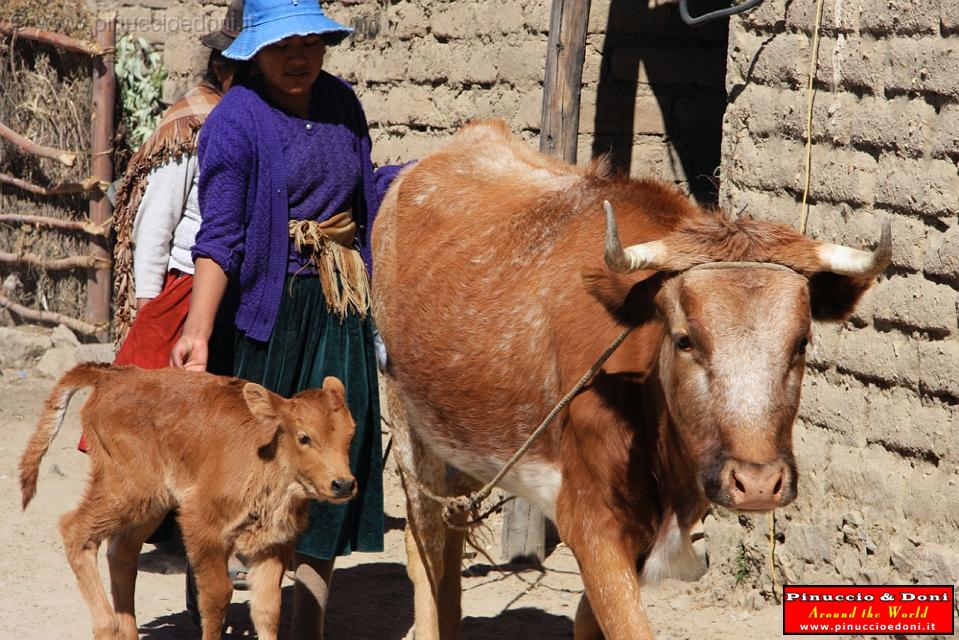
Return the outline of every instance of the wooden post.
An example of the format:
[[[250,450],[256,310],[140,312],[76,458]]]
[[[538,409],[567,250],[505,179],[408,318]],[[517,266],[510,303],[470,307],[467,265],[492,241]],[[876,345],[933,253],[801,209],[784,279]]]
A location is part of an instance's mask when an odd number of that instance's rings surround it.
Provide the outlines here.
[[[94,77],[93,88],[94,114],[92,146],[92,175],[101,182],[109,184],[113,179],[113,166],[114,108],[116,92],[116,81],[114,69],[115,27],[116,15],[111,13],[96,19],[96,45],[104,54],[93,59]],[[87,280],[87,320],[94,325],[106,325],[110,319],[110,311],[112,280],[111,267],[92,270]],[[104,192],[91,199],[89,210],[93,225],[103,225],[112,216],[112,205]],[[90,242],[90,253],[109,262],[111,258],[108,243],[105,238],[93,237]],[[105,339],[109,336],[105,330],[98,338]]]
[[[553,0],[545,75],[540,146],[542,152],[560,157],[571,163],[576,164],[581,88],[590,0]]]
[[[551,15],[544,85],[540,151],[559,157],[571,163],[576,164],[581,90],[590,0],[553,0]],[[506,505],[502,539],[503,559],[509,562],[521,560],[545,560],[545,516],[526,501],[517,498]]]

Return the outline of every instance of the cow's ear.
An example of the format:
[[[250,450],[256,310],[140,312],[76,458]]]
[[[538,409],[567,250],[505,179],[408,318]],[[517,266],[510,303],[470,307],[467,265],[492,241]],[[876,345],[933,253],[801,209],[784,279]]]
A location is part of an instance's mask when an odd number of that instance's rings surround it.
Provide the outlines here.
[[[253,383],[247,383],[243,389],[243,396],[251,413],[261,421],[272,425],[277,423],[279,419],[276,406],[273,398],[273,394],[260,385]]]
[[[657,273],[637,283],[634,279],[598,269],[582,273],[582,278],[587,292],[599,302],[619,323],[630,326],[639,326],[651,320],[655,314],[655,306],[652,302],[663,283],[664,273]]]
[[[841,275],[829,272],[820,272],[811,276],[809,281],[811,316],[818,321],[843,321],[851,315],[862,296],[875,282],[874,278],[860,278]]]

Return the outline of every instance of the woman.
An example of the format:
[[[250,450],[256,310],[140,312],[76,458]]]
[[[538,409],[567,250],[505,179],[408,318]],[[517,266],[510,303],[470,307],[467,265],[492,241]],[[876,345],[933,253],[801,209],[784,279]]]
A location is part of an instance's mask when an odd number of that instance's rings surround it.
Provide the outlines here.
[[[116,338],[119,350],[115,363],[136,365],[145,368],[161,368],[169,365],[169,354],[185,321],[192,284],[193,264],[190,253],[199,224],[197,138],[204,121],[233,83],[236,63],[220,54],[231,44],[242,23],[243,1],[234,0],[229,8],[221,30],[203,36],[200,41],[211,50],[205,75],[199,85],[187,93],[165,113],[158,127],[132,158],[117,192],[115,211],[117,219],[116,270],[117,305]]]
[[[350,464],[359,485],[359,496],[346,506],[312,503],[309,526],[297,541],[291,638],[320,638],[334,557],[356,551],[383,550],[382,458],[372,320],[369,315],[369,228],[394,167],[374,173],[366,120],[357,97],[345,83],[322,70],[326,48],[342,41],[351,30],[327,18],[316,0],[246,0],[243,29],[224,56],[254,64],[249,82],[233,87],[207,121],[200,143],[200,205],[204,217],[193,251],[196,268],[193,295],[183,333],[171,355],[172,364],[192,371],[210,368],[209,341],[216,316],[231,317],[240,336],[235,348],[233,373],[286,396],[310,387],[320,387],[325,376],[337,376],[346,384],[347,402],[357,424]]]

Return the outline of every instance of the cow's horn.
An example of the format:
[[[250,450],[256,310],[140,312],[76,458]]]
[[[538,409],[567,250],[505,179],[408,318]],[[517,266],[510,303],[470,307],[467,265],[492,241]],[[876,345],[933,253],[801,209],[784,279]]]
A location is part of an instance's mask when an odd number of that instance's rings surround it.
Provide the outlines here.
[[[821,244],[818,249],[819,257],[825,271],[841,275],[865,278],[872,278],[884,271],[891,261],[892,248],[890,219],[886,219],[883,224],[880,241],[876,249],[870,252],[851,248],[840,245],[825,243]]]
[[[606,264],[612,271],[620,273],[627,273],[639,270],[658,270],[666,257],[666,247],[662,241],[654,241],[623,248],[619,239],[618,230],[613,208],[609,201],[604,201],[604,207],[606,215],[605,258]]]

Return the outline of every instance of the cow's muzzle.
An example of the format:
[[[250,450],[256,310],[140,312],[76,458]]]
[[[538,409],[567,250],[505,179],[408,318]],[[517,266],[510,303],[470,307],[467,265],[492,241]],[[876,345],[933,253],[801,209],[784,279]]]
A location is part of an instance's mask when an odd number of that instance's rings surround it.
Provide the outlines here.
[[[717,477],[710,478],[704,485],[708,499],[718,504],[741,511],[767,511],[787,505],[794,500],[797,494],[797,476],[793,463],[782,458],[771,462],[756,464],[729,458],[722,466]]]

